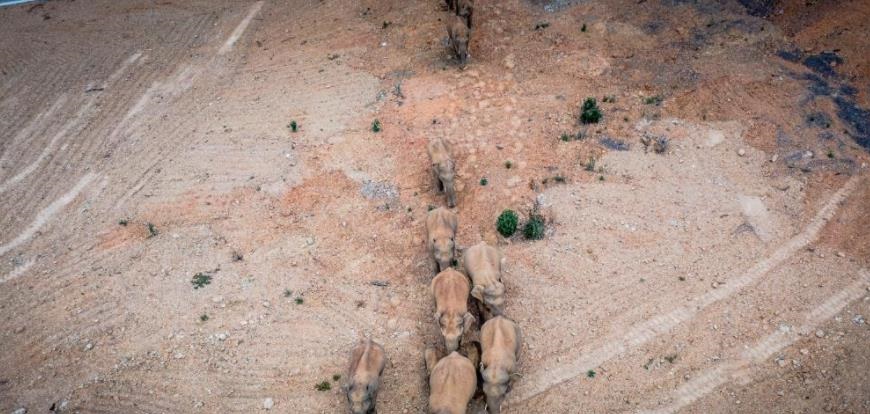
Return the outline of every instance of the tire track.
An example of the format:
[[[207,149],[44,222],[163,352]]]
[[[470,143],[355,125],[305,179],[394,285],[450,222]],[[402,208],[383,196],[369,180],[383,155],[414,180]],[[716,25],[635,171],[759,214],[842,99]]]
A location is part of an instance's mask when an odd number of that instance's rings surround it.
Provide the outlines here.
[[[229,52],[247,28],[254,16],[259,12],[263,4],[262,0],[253,4],[250,8],[248,13],[244,19],[242,20],[222,46],[217,53],[218,56],[223,55]]]
[[[630,329],[626,334],[609,340],[574,361],[549,367],[527,376],[521,380],[510,394],[508,402],[511,407],[518,406],[532,398],[575,378],[628,350],[645,343],[690,319],[707,306],[724,299],[748,286],[793,255],[794,253],[815,241],[825,224],[832,219],[839,206],[855,189],[861,180],[861,176],[853,176],[833,195],[801,233],[793,237],[769,256],[756,264],[744,273],[719,289],[708,292],[686,305],[656,316]]]
[[[15,238],[5,244],[0,245],[0,256],[3,255],[27,241],[40,229],[56,214],[77,197],[80,192],[98,176],[92,173],[88,173],[83,176],[74,187],[39,213],[29,227],[27,228]]]
[[[771,355],[793,344],[800,339],[802,335],[808,335],[819,325],[832,318],[851,303],[864,296],[866,287],[870,280],[870,272],[862,269],[859,273],[859,279],[827,300],[807,315],[802,325],[796,329],[784,326],[777,331],[759,340],[754,346],[739,353],[740,357],[704,372],[681,386],[670,396],[664,399],[671,401],[667,406],[649,410],[639,410],[644,414],[657,414],[674,413],[698,400],[711,392],[721,385],[731,381],[738,374],[769,359]]]
[[[85,104],[79,109],[72,119],[66,122],[59,132],[58,131],[44,148],[38,157],[17,174],[0,185],[0,194],[3,193],[32,174],[53,151],[58,142],[81,124],[82,120],[90,115],[90,111],[96,102],[96,97],[86,100]],[[131,65],[141,57],[141,52],[136,52],[123,62],[121,66],[114,72],[109,77],[104,83],[104,87],[116,81],[127,69]],[[52,106],[51,112],[55,111],[57,106]]]

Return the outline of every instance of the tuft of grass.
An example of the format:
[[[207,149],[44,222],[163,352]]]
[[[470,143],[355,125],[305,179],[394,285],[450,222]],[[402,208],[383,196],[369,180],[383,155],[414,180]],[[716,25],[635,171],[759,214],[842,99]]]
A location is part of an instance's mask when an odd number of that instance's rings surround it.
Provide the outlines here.
[[[427,207],[427,211],[431,211],[435,209],[436,207],[435,205],[429,204]]]
[[[562,176],[558,175],[553,177],[553,180],[558,183],[564,183],[566,182],[566,178]]]
[[[496,223],[497,229],[500,234],[505,237],[509,237],[513,235],[516,231],[519,222],[519,218],[515,212],[509,209],[505,209],[499,216]]]
[[[287,288],[285,288],[283,292],[283,296],[286,298],[287,298],[293,295],[293,291]]]
[[[322,392],[331,390],[331,384],[327,381],[323,381],[315,385],[315,389]]]
[[[590,156],[584,168],[586,171],[593,172],[595,171],[596,160],[594,157]]]
[[[148,222],[146,225],[149,233],[148,238],[156,237],[159,233],[156,227],[153,223]]]
[[[599,107],[598,107],[596,99],[592,97],[587,97],[584,101],[581,108],[580,121],[584,124],[598,123],[602,117],[602,113]]]
[[[482,177],[484,178],[481,178],[479,183],[480,183],[481,186],[486,186],[488,183],[488,179],[486,177]]]
[[[194,275],[191,282],[195,289],[202,288],[211,283],[212,276],[204,272],[199,272]]]
[[[562,133],[560,137],[561,140],[565,142],[571,141],[572,140],[572,136],[570,134],[566,133]]]
[[[200,321],[205,322],[209,320],[209,316],[207,314],[203,314],[199,316]]]
[[[393,23],[390,21],[384,21],[382,25],[382,29],[387,29]]]
[[[672,354],[664,357],[665,360],[670,363],[673,364],[674,362],[677,358],[677,354]]]
[[[125,219],[120,219],[118,222],[119,225],[123,226],[127,226],[129,223],[129,219],[123,218]]]
[[[533,240],[539,240],[543,238],[545,231],[545,224],[544,220],[541,216],[536,214],[532,214],[529,219],[524,226],[523,233],[526,239]]]
[[[649,105],[654,105],[659,106],[662,102],[664,98],[660,95],[656,95],[648,97],[647,97],[643,99],[644,104]]]
[[[683,276],[679,276],[678,279],[680,281],[684,281],[687,279]]]
[[[581,32],[586,32],[587,30],[587,26],[584,22],[581,27]]]
[[[234,250],[232,254],[232,260],[235,262],[239,262],[244,260],[244,258],[243,254],[239,252]]]
[[[625,122],[629,122],[629,117],[625,116],[627,117],[623,117],[623,121]]]
[[[605,181],[605,177],[602,175],[598,177],[599,181]]]
[[[586,374],[588,378],[594,378],[596,376],[596,372],[595,371],[590,369],[591,370],[588,370]]]
[[[827,152],[827,157],[830,159],[834,159],[835,157],[834,151],[829,149]]]
[[[332,377],[333,381],[339,381],[341,379],[341,375],[339,374],[334,374]]]
[[[512,161],[508,160],[507,162],[506,160],[504,164],[506,169],[511,169],[513,165]]]
[[[379,132],[382,130],[382,126],[381,122],[377,119],[376,119],[372,121],[371,128],[372,132],[378,133]]]
[[[298,132],[298,125],[296,121],[294,120],[293,120],[289,123],[288,127],[290,128],[291,132],[295,133]]]
[[[539,22],[534,26],[534,30],[541,30],[546,28],[550,26],[550,23],[546,21],[542,21],[544,22]]]
[[[298,305],[300,305],[304,303],[304,299],[301,297],[297,297],[294,302]]]

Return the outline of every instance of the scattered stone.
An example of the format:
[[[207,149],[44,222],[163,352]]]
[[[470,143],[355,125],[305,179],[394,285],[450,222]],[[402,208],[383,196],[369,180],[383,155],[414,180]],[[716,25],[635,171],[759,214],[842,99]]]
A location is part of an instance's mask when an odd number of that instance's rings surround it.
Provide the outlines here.
[[[376,280],[371,282],[369,284],[380,287],[385,287],[389,286],[389,281],[386,281]]]
[[[816,337],[821,338],[823,338],[825,336],[825,332],[822,330],[820,329],[815,332]]]
[[[742,157],[745,156],[746,153],[745,149],[741,148],[737,150],[737,154]]]
[[[24,326],[20,326],[16,328],[14,332],[16,333],[14,334],[19,334],[23,332],[24,332],[25,328]]]
[[[809,354],[809,350],[804,348],[803,348],[799,350],[802,355],[807,355]]]
[[[220,341],[224,341],[228,338],[228,334],[226,333],[218,333],[216,336],[216,338]]]
[[[265,398],[263,402],[263,408],[267,410],[270,410],[274,405],[274,400],[271,398]]]
[[[719,284],[719,283],[715,281],[711,283],[711,287],[715,289],[718,288]]]
[[[855,315],[852,319],[853,323],[858,324],[856,325],[861,325],[865,324],[865,320],[863,316],[859,314],[860,315]]]
[[[27,409],[22,407],[17,409],[13,411],[12,410],[12,414],[25,414],[27,413]]]
[[[838,251],[836,254],[837,256],[842,258],[845,257],[845,253],[841,252],[843,251]]]
[[[268,301],[263,301],[262,304],[263,307],[268,308],[271,306],[270,302]]]
[[[84,348],[85,351],[89,351],[93,349],[94,345],[91,343],[87,343]]]

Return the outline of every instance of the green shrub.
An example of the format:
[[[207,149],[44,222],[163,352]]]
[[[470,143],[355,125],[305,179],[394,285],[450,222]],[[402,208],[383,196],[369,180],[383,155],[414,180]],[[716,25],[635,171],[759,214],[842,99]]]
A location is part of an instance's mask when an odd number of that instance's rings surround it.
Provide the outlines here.
[[[508,160],[507,162],[506,160],[504,164],[506,169],[511,169],[513,165],[512,161]]]
[[[513,235],[516,231],[518,225],[519,219],[516,213],[509,209],[505,209],[499,216],[497,220],[497,229],[500,234],[505,237],[509,237]]]
[[[545,231],[545,224],[544,220],[541,216],[536,214],[532,214],[527,222],[524,227],[523,232],[526,239],[533,240],[539,240],[543,238]]]
[[[657,106],[661,104],[663,100],[663,97],[659,95],[655,95],[655,96],[646,97],[643,102],[648,105],[655,105]]]
[[[585,99],[581,109],[580,121],[584,124],[597,123],[602,119],[602,113],[600,109],[597,104],[596,98],[589,97]]]
[[[154,224],[150,222],[146,224],[149,234],[148,238],[154,237],[158,235],[159,233],[155,225]]]
[[[315,389],[322,392],[331,390],[331,385],[328,381],[324,381],[315,385]]]
[[[488,179],[485,177],[484,177],[480,179],[480,185],[482,186],[486,186],[488,183]]]
[[[382,130],[382,126],[379,120],[377,119],[376,119],[372,122],[371,129],[372,131],[376,133],[380,132]]]
[[[208,274],[203,272],[199,272],[194,275],[191,282],[195,289],[202,288],[211,283],[212,276]]]
[[[294,120],[292,121],[291,121],[289,125],[288,125],[292,132],[294,133],[298,132],[298,125],[296,121]]]

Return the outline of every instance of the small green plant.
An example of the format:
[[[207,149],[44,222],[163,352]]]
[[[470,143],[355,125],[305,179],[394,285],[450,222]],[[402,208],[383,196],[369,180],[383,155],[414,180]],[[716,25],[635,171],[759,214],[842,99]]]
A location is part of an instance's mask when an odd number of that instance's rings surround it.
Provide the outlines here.
[[[480,185],[482,186],[486,186],[488,183],[488,179],[485,177],[484,177],[480,179]]]
[[[437,207],[434,205],[430,204],[428,205],[427,206],[427,211],[431,211],[435,209]]]
[[[334,374],[332,377],[333,381],[339,381],[341,379],[341,375],[339,374]]]
[[[597,104],[595,98],[589,97],[585,99],[581,109],[580,121],[584,124],[598,123],[602,117],[602,113],[600,109]]]
[[[558,175],[553,177],[553,180],[558,183],[564,183],[566,182],[566,178],[562,176]]]
[[[293,120],[289,123],[288,127],[290,128],[291,132],[295,133],[298,132],[298,125],[296,121],[294,120]]]
[[[235,262],[243,261],[244,259],[244,257],[242,253],[234,250],[232,254],[232,260]]]
[[[500,234],[505,237],[509,237],[513,235],[516,231],[519,220],[517,214],[513,211],[509,209],[505,209],[499,216],[497,220],[497,229]]]
[[[680,281],[684,281],[687,279],[683,276],[679,276],[678,279]]]
[[[834,151],[829,149],[827,152],[827,157],[830,159],[834,159],[835,157]]]
[[[587,30],[587,26],[584,22],[581,27],[581,32],[586,32]]]
[[[377,119],[376,119],[372,122],[371,127],[372,132],[378,133],[379,132],[382,130],[382,126],[381,122]]]
[[[544,22],[540,22],[538,23],[534,26],[534,30],[541,30],[546,28],[550,26],[550,23],[545,21]]]
[[[643,102],[647,105],[655,105],[657,106],[661,104],[664,98],[660,95],[653,95],[655,96],[646,97]]]
[[[331,385],[328,381],[324,381],[315,385],[315,389],[322,392],[331,390]]]
[[[664,357],[665,360],[670,363],[673,364],[674,362],[677,358],[677,354],[672,354]]]
[[[390,21],[384,21],[382,25],[382,29],[386,29],[393,23]]]
[[[595,371],[590,369],[591,370],[588,370],[586,374],[588,378],[594,378],[596,376],[596,372]]]
[[[506,169],[511,169],[513,165],[512,161],[508,160],[507,162],[506,160],[504,164]]]
[[[118,222],[119,225],[123,226],[127,226],[129,224],[129,220],[125,218],[124,219],[120,219]]]
[[[586,171],[593,172],[595,171],[596,160],[594,157],[590,156],[584,168]]]
[[[293,295],[293,291],[287,288],[285,288],[283,292],[283,296],[286,298],[288,298],[292,296]]]
[[[195,289],[202,288],[211,283],[212,276],[208,274],[203,272],[199,272],[194,275],[191,282]]]
[[[295,299],[295,303],[298,305],[300,305],[304,303],[304,299],[302,297],[298,297]]]
[[[605,181],[605,177],[602,175],[598,177],[599,181]]]
[[[562,133],[560,137],[561,140],[565,142],[571,141],[572,140],[572,136],[570,134],[566,133]]]
[[[158,235],[159,233],[156,227],[153,223],[148,222],[146,225],[149,234],[148,238],[154,237]]]
[[[205,322],[209,320],[209,316],[207,314],[203,314],[199,316],[200,321]]]
[[[629,117],[625,116],[627,117],[623,117],[623,121],[625,122],[629,122]]]
[[[525,225],[523,231],[525,238],[531,240],[539,240],[544,237],[545,229],[545,223],[543,218],[539,215],[535,214],[531,214],[529,219]]]

